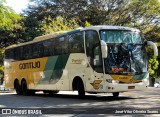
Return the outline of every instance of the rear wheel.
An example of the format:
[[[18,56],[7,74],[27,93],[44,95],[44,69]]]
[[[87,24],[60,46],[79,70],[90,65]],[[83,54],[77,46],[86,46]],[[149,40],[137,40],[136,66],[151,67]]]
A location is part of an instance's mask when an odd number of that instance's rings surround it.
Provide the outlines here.
[[[119,96],[119,92],[115,92],[111,94],[113,94],[113,97],[118,97]]]
[[[27,88],[27,84],[25,80],[23,80],[21,84],[22,94],[25,95],[29,94],[29,92]]]
[[[80,99],[81,97],[81,99],[85,97],[84,85],[83,84],[82,80],[78,80],[77,85],[78,95]]]
[[[14,86],[14,87],[16,91],[17,95],[21,95],[22,93],[21,87],[18,81],[19,80],[15,81]]]

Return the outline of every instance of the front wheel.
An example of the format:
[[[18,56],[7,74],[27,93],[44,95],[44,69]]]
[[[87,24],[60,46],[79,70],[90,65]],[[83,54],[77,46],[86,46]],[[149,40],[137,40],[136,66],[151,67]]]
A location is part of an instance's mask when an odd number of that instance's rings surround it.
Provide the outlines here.
[[[82,80],[78,80],[77,85],[78,95],[80,99],[81,97],[81,99],[85,97],[84,85],[83,84]]]
[[[113,97],[118,97],[119,96],[119,92],[115,92],[111,94],[113,94]]]

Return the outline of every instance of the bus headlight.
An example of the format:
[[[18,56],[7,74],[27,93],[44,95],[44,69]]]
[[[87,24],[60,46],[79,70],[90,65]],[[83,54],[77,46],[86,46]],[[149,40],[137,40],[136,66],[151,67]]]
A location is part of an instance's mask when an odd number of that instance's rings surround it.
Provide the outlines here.
[[[106,79],[106,82],[111,83],[112,83],[112,79]]]
[[[150,79],[146,78],[142,80],[144,81],[143,82],[148,85],[149,85],[149,80]]]
[[[119,81],[117,80],[112,80],[112,83],[115,84],[119,83]]]
[[[143,78],[143,82],[148,82],[148,78],[144,79]]]

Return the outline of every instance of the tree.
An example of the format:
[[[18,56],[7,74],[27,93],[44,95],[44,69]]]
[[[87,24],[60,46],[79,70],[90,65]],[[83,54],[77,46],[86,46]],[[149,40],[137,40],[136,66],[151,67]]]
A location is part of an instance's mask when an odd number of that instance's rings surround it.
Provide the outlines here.
[[[52,19],[56,19],[56,17],[60,16],[68,20],[72,19],[76,20],[79,24],[80,26],[84,26],[84,24],[86,21],[94,25],[106,24],[109,25],[129,25],[130,23],[134,26],[135,26],[139,28],[145,28],[148,24],[152,24],[156,25],[159,24],[160,8],[160,3],[156,0],[146,0],[142,1],[138,0],[46,0],[31,0],[29,7],[26,9],[24,13],[31,17],[34,17],[42,21],[46,18],[51,17]],[[137,26],[137,22],[139,22],[139,25]]]
[[[61,18],[63,17],[58,17],[54,20],[53,21],[50,17],[45,20],[44,21],[42,25],[41,31],[42,29],[44,33],[47,34],[48,34],[60,31],[69,31],[79,27],[76,21],[75,20],[67,21],[68,20]]]
[[[35,18],[29,17],[23,17],[20,22],[21,22],[21,26],[23,27],[23,30],[21,34],[22,34],[22,39],[18,41],[24,42],[27,42],[32,40],[36,37],[41,35],[44,34],[44,33],[41,28],[42,28],[42,23]]]
[[[152,78],[156,76],[155,70],[156,71],[157,70],[159,63],[156,57],[152,57],[151,59],[150,57],[149,64],[149,71],[150,75]]]
[[[160,26],[156,25],[148,25],[148,28],[147,26],[144,30],[143,28],[143,33],[144,39],[149,40],[156,41],[154,42],[159,42],[160,40],[160,32],[159,34],[160,30]]]
[[[0,47],[0,74],[2,74],[4,70],[3,62],[4,58],[4,49],[3,48],[1,49]]]
[[[20,24],[19,23],[19,22],[21,18],[21,16],[16,14],[10,7],[4,5],[5,1],[6,0],[0,0],[0,47],[2,48],[18,42],[19,37],[20,39],[21,33],[19,33],[19,32],[22,28]]]
[[[6,47],[12,44],[18,43],[18,41],[21,37],[21,32],[22,28],[19,22],[21,18],[21,16],[16,14],[10,7],[4,5],[6,4],[3,4],[7,1],[4,0],[0,0],[0,74],[3,74],[4,68],[3,63],[4,55],[4,51],[5,47]]]

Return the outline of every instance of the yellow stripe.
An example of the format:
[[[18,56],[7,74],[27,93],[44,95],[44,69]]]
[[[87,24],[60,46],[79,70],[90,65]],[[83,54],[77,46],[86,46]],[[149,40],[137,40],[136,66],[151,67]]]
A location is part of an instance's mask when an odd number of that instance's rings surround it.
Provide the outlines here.
[[[129,83],[134,82],[138,82],[142,80],[132,80],[133,76],[131,75],[111,75],[111,77],[115,80],[117,80],[121,82]]]
[[[8,67],[6,67],[5,72],[5,81],[6,87],[13,87],[13,85],[15,78],[19,79],[20,82],[22,78],[25,78],[28,84],[32,84],[31,88],[32,87],[33,87],[37,84],[39,80],[41,80],[46,63],[48,59],[48,57],[43,57],[45,58],[40,58],[36,59],[26,60],[15,62],[10,62]],[[38,63],[41,65],[37,67],[36,67],[36,63]],[[30,64],[28,66],[24,65],[26,64]]]

